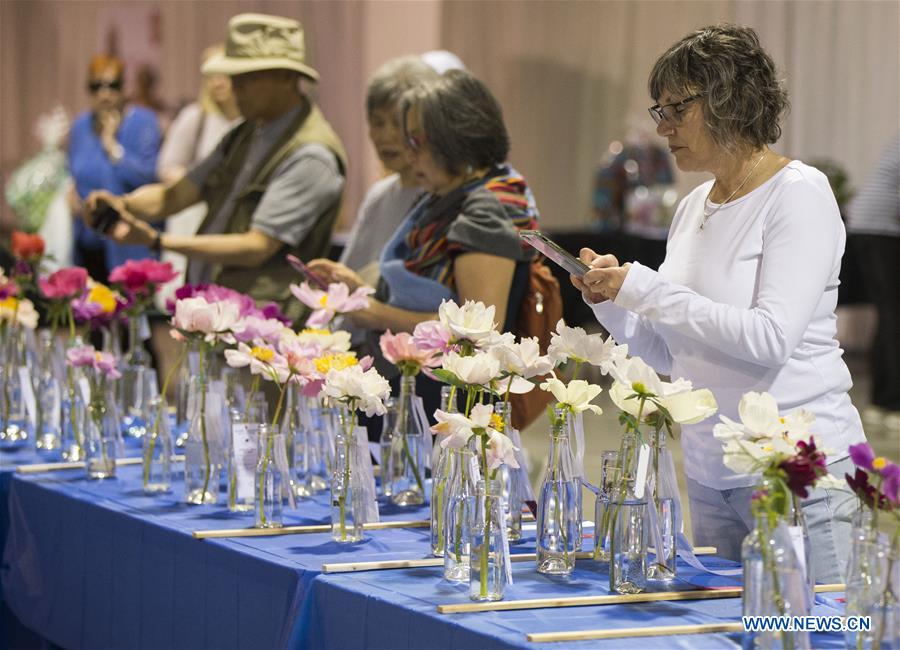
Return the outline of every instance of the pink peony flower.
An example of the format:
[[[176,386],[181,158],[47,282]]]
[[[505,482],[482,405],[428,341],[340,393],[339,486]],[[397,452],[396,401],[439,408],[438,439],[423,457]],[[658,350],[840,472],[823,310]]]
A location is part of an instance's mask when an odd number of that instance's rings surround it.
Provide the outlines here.
[[[47,299],[69,299],[80,295],[86,287],[88,276],[86,269],[79,267],[69,267],[58,270],[47,277],[42,277],[38,280],[41,291]]]
[[[228,334],[239,324],[239,309],[237,304],[229,300],[211,303],[202,297],[180,299],[176,303],[175,314],[172,321],[173,326],[183,332],[205,334],[207,342],[215,339],[217,335]]]
[[[164,263],[151,259],[144,259],[140,260],[129,260],[113,269],[109,276],[109,282],[120,285],[128,294],[148,294],[153,292],[155,288],[176,278],[177,273],[169,262]]]
[[[436,367],[440,365],[440,353],[433,349],[419,349],[413,336],[406,332],[394,334],[389,330],[381,336],[379,343],[382,353],[386,360],[399,367],[404,374],[415,374],[423,367]]]
[[[102,352],[96,352],[94,356],[93,367],[95,370],[104,374],[109,378],[115,379],[122,376],[117,367],[117,362],[115,356],[110,353]]]
[[[308,327],[318,328],[326,326],[333,319],[336,314],[343,314],[367,308],[369,305],[368,296],[374,293],[374,289],[367,286],[358,287],[352,294],[345,283],[331,283],[326,291],[310,287],[308,283],[304,282],[300,285],[292,284],[290,288],[293,295],[305,305],[314,309],[307,322]]]
[[[422,350],[432,350],[442,353],[447,352],[450,346],[451,333],[443,326],[439,320],[423,321],[416,325],[413,334],[415,345]]]
[[[281,332],[285,329],[285,325],[279,320],[275,319],[264,319],[254,315],[248,315],[241,320],[234,333],[237,341],[247,343],[258,340],[274,344],[278,342]]]
[[[74,367],[79,367],[92,366],[94,361],[94,356],[96,352],[95,348],[90,345],[84,345],[82,346],[70,348],[66,353],[67,362]]]

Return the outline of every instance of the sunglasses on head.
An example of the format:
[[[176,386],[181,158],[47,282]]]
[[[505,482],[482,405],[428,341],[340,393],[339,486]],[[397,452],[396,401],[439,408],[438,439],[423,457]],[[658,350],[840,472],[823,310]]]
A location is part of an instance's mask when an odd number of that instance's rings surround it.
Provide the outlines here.
[[[104,88],[114,91],[121,91],[123,86],[122,80],[115,80],[113,81],[90,81],[88,84],[89,91],[93,94],[98,92]]]
[[[424,145],[426,140],[424,134],[410,134],[406,137],[408,148],[414,152],[420,151]]]

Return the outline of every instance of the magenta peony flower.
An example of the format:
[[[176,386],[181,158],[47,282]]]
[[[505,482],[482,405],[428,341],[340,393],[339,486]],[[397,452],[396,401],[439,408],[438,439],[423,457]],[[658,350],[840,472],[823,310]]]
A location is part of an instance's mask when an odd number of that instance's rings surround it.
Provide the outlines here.
[[[109,282],[120,285],[128,294],[150,294],[159,286],[176,278],[177,274],[169,262],[164,263],[150,259],[129,260],[113,269],[109,276]]]
[[[80,295],[86,287],[88,276],[86,269],[79,267],[68,267],[57,271],[46,277],[39,278],[39,286],[44,296],[49,299],[69,299]]]

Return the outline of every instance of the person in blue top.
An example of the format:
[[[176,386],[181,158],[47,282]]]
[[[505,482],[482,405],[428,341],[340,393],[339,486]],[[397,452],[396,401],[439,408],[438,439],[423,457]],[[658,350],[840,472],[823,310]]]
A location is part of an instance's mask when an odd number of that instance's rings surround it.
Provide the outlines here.
[[[90,94],[90,109],[78,116],[72,126],[69,139],[68,161],[79,203],[93,191],[103,189],[119,195],[156,180],[156,164],[161,142],[161,134],[155,113],[149,109],[126,105],[123,89],[124,63],[116,57],[97,55],[92,60],[89,67],[87,88]],[[105,282],[110,270],[129,259],[140,259],[156,256],[147,246],[119,244],[93,231],[80,219],[74,219],[74,263],[87,268],[92,277]]]

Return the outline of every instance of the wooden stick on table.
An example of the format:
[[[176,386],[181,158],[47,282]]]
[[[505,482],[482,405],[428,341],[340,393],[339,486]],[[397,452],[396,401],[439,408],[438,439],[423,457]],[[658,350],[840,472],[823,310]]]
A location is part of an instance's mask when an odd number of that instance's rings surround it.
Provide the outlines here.
[[[465,603],[441,605],[437,607],[438,612],[443,614],[547,608],[554,608],[580,606],[596,606],[665,601],[706,600],[741,597],[743,591],[742,587],[728,587],[730,588],[659,592],[649,592],[636,594],[530,599],[476,603]],[[816,593],[844,591],[845,584],[816,585]]]
[[[435,557],[431,558],[407,559],[360,562],[336,563],[326,563],[322,565],[322,572],[327,573],[356,572],[361,571],[414,568],[442,566],[444,561],[442,557]],[[510,555],[511,561],[515,562],[536,561],[536,553],[517,553]],[[694,549],[696,555],[713,555],[717,552],[715,547],[698,547]],[[576,554],[576,559],[591,559],[592,552],[580,552]]]
[[[286,526],[279,528],[248,528],[193,531],[192,536],[197,539],[220,538],[235,538],[258,537],[331,532],[332,524],[320,524],[318,525]],[[400,528],[419,528],[430,527],[430,520],[400,520],[394,521],[367,523],[363,523],[364,530],[378,530]]]
[[[731,623],[656,626],[641,628],[627,628],[563,632],[533,633],[526,634],[528,641],[537,643],[628,638],[698,634],[743,632],[743,624],[739,622]]]
[[[61,462],[21,465],[16,467],[16,473],[27,474],[40,473],[73,469],[80,469],[85,467],[85,461],[78,462]],[[136,465],[140,465],[143,461],[143,457],[132,457],[128,458],[119,458],[115,461],[117,467]],[[174,455],[170,458],[172,462],[179,462],[184,461],[184,455]]]

